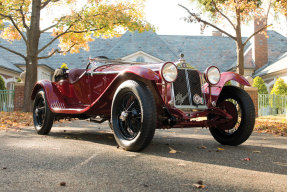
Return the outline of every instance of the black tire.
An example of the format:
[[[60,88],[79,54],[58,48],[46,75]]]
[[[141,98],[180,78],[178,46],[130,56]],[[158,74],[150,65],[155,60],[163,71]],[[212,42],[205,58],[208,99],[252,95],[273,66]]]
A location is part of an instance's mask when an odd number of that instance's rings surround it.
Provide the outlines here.
[[[211,133],[215,140],[224,145],[229,145],[233,146],[240,145],[248,139],[252,132],[254,127],[255,121],[255,110],[253,102],[248,93],[238,87],[232,86],[225,86],[222,91],[217,103],[217,107],[225,107],[227,111],[232,113],[235,120],[234,121],[221,126],[215,127],[210,127],[209,129]]]
[[[111,120],[108,120],[108,124],[111,130],[113,130],[112,124]]]
[[[50,131],[53,124],[54,119],[54,115],[51,111],[47,103],[44,91],[42,90],[40,90],[36,95],[33,106],[33,120],[35,129],[39,135],[45,135],[49,134]]]
[[[131,80],[129,80],[122,83],[117,89],[113,99],[111,117],[112,115],[112,125],[114,133],[115,139],[119,146],[128,151],[139,151],[145,148],[151,141],[154,135],[156,126],[156,108],[155,101],[153,97],[152,93],[148,87],[144,83]]]

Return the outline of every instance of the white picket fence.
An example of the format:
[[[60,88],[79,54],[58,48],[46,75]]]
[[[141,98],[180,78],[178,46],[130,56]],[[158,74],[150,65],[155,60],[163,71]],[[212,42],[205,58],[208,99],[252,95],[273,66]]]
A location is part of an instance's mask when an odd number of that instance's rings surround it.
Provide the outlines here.
[[[14,90],[0,90],[0,111],[8,112],[12,112],[14,109]]]
[[[258,94],[258,115],[261,116],[276,115],[274,116],[281,115],[279,116],[287,115],[287,96],[278,95],[262,94]]]

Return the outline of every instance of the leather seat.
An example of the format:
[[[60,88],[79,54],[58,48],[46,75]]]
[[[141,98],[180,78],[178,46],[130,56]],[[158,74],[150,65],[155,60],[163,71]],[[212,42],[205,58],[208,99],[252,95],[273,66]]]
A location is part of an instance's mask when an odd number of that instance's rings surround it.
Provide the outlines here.
[[[85,69],[71,69],[70,71],[69,69],[68,79],[71,84],[73,84],[77,82],[83,75],[86,71]]]

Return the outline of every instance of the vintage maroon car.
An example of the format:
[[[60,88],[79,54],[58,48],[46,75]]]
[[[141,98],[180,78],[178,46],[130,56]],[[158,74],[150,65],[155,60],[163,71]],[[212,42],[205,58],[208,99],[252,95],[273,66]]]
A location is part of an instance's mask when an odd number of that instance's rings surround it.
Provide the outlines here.
[[[180,62],[175,63],[169,62],[157,64],[131,63],[118,60],[112,60],[102,57],[89,59],[86,69],[75,69],[60,71],[53,82],[46,80],[39,81],[35,86],[31,97],[34,101],[33,114],[34,125],[38,134],[49,134],[54,120],[65,118],[74,118],[85,119],[90,118],[92,122],[101,123],[105,121],[110,121],[110,126],[113,130],[116,141],[123,149],[131,151],[138,151],[146,147],[151,141],[157,128],[208,127],[213,137],[220,143],[226,145],[238,145],[246,141],[253,131],[255,119],[255,112],[253,103],[249,95],[243,90],[236,86],[225,86],[226,82],[231,80],[245,86],[250,86],[249,82],[243,77],[233,72],[225,72],[221,73],[217,67],[209,66],[203,74],[197,70],[189,68]]]

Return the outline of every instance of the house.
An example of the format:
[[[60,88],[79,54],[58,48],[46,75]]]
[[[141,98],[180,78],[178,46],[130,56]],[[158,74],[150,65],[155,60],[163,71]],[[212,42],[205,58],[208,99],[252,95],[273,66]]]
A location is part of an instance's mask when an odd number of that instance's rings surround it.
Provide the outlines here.
[[[78,54],[56,55],[48,59],[43,60],[39,60],[38,73],[38,80],[43,79],[51,79],[54,70],[60,67],[62,63],[67,63],[69,68],[85,68],[86,66],[88,57],[105,56],[112,59],[121,59],[127,61],[133,61],[155,63],[169,61],[178,61],[180,53],[184,53],[186,62],[190,64],[198,70],[203,71],[210,65],[215,65],[222,71],[231,71],[235,69],[236,65],[236,46],[234,40],[224,36],[217,32],[210,36],[194,36],[172,35],[159,35],[150,31],[141,33],[135,32],[127,32],[120,37],[109,39],[96,38],[93,42],[89,43],[90,51],[82,51]],[[265,38],[265,51],[255,43],[248,43],[245,49],[245,75],[258,75],[263,77],[266,82],[272,84],[275,77],[281,74],[286,75],[287,68],[286,63],[287,38],[284,36],[274,31],[268,31],[268,39]],[[0,74],[4,79],[5,83],[8,88],[13,89],[13,84],[25,68],[25,63],[22,58],[0,48]],[[11,44],[9,42],[2,40],[1,44],[24,54],[25,48],[23,40],[15,41]],[[50,41],[52,37],[49,32],[41,35],[40,47],[44,45]],[[260,65],[256,62],[261,59],[254,58],[254,52],[265,54],[269,53],[267,59],[263,60]],[[46,56],[53,47],[57,48],[57,41],[41,54]],[[262,40],[260,40],[258,45],[262,45]],[[269,76],[271,71],[274,75]]]

